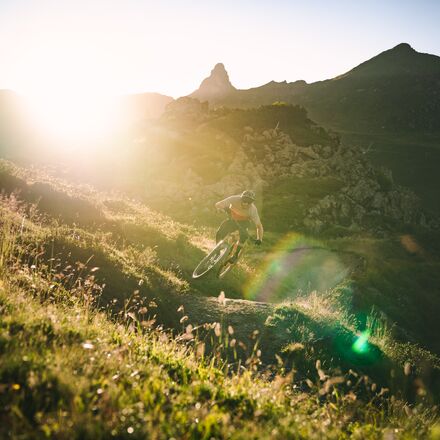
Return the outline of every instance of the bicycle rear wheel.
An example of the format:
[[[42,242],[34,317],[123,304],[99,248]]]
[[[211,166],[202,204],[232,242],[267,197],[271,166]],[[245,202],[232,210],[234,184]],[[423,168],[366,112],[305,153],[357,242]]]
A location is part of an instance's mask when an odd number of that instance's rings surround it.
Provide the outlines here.
[[[205,275],[215,267],[224,257],[229,255],[231,249],[231,245],[224,241],[220,241],[212,251],[204,258],[201,261],[195,269],[194,269],[192,277],[195,279],[199,278]]]

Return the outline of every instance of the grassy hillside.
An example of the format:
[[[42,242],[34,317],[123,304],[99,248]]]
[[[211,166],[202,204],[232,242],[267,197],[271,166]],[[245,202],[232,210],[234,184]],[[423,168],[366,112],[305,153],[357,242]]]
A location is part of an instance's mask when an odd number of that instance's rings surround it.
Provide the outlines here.
[[[389,401],[385,398],[386,392],[370,393],[371,402],[357,398],[357,391],[367,387],[362,380],[351,386],[349,392],[339,391],[342,377],[327,379],[323,384],[311,385],[312,390],[306,393],[292,387],[291,376],[279,374],[270,381],[253,373],[252,362],[258,363],[258,356],[254,357],[240,373],[227,373],[224,364],[203,356],[203,342],[197,341],[194,348],[169,337],[166,333],[156,330],[142,330],[142,322],[135,325],[130,319],[113,322],[104,314],[91,310],[81,293],[60,289],[47,299],[47,285],[42,284],[30,291],[10,282],[3,271],[0,287],[1,321],[0,351],[3,357],[0,365],[1,391],[0,432],[3,438],[156,438],[341,438],[352,436],[360,438],[375,438],[393,432],[400,438],[430,435],[434,438],[439,429],[433,412],[420,405],[412,408],[397,400]],[[38,283],[38,275],[28,274]],[[190,336],[188,331],[180,339],[184,340]]]
[[[195,284],[189,277],[194,266],[212,244],[213,230],[179,223],[124,195],[99,192],[90,187],[73,185],[39,170],[26,170],[2,161],[0,292],[1,303],[0,372],[1,425],[5,436],[89,438],[125,437],[180,438],[378,438],[394,431],[398,438],[437,435],[435,402],[438,397],[440,364],[436,342],[438,305],[434,292],[438,278],[438,253],[421,234],[409,251],[391,237],[381,239],[357,232],[349,236],[322,239],[301,234],[282,240],[283,235],[271,231],[261,252],[250,251],[238,269],[222,283],[212,278]],[[290,301],[278,305],[238,299],[245,297],[261,300],[269,282],[279,296],[265,301]],[[382,258],[393,256],[385,266]],[[317,187],[310,197],[320,195]],[[297,198],[303,192],[297,184]]]

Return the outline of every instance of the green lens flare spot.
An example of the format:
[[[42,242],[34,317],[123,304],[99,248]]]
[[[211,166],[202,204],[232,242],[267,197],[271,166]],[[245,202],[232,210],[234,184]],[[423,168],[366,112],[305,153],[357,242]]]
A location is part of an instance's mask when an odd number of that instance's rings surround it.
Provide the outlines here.
[[[367,330],[363,331],[360,335],[352,345],[352,349],[355,353],[360,354],[365,354],[369,349],[369,345],[368,341],[370,334],[371,333]]]

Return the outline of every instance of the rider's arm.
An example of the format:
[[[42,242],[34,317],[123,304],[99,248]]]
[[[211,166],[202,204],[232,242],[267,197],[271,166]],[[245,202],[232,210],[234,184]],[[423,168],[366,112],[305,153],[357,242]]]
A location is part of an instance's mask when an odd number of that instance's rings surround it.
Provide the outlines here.
[[[253,208],[251,212],[251,218],[254,223],[256,227],[257,236],[257,240],[262,240],[263,238],[264,230],[257,210],[255,206],[253,206]]]
[[[256,226],[257,238],[258,240],[262,240],[263,238],[264,231],[263,226],[260,221]]]
[[[216,203],[215,204],[215,208],[218,210],[223,210],[229,207],[231,203],[231,197],[229,197]]]

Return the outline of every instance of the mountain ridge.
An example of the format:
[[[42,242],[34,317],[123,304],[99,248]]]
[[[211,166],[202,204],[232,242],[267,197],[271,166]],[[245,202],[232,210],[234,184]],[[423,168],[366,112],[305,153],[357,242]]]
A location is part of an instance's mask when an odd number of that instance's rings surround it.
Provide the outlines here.
[[[336,129],[387,131],[422,131],[435,132],[440,131],[440,127],[437,122],[440,117],[440,57],[418,52],[407,43],[400,43],[394,47],[380,53],[343,74],[330,79],[309,83],[302,80],[291,82],[284,81],[280,82],[271,81],[261,86],[248,89],[236,89],[231,85],[222,92],[218,88],[213,93],[212,76],[203,80],[199,88],[189,96],[208,101],[214,106],[226,106],[242,108],[271,104],[276,101],[305,106],[312,118],[321,124]]]

